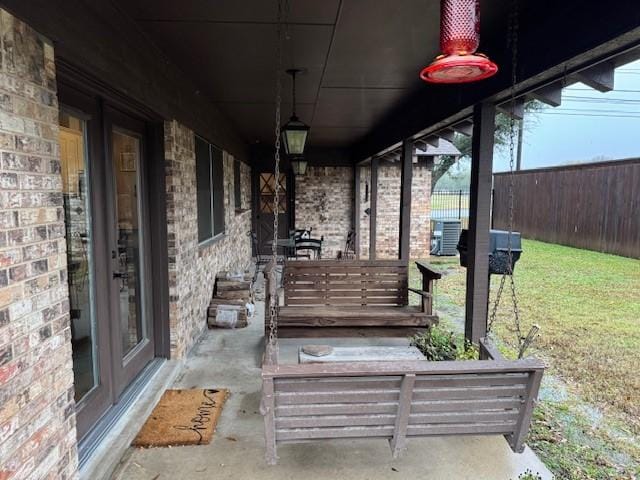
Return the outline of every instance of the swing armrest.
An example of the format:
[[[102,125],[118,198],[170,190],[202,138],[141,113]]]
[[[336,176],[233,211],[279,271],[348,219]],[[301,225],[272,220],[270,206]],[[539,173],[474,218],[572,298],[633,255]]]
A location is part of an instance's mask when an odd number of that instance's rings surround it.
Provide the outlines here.
[[[415,289],[409,288],[409,290],[422,296],[422,306],[423,312],[429,315],[433,315],[433,292],[434,290],[433,285],[434,281],[438,280],[442,277],[442,273],[427,262],[417,261],[416,265],[422,276],[421,289]]]
[[[422,275],[424,280],[434,280],[441,279],[442,275],[441,271],[440,271],[427,262],[420,261],[416,261],[416,265],[418,269]]]
[[[429,292],[409,287],[408,289],[409,291],[417,294],[420,295],[425,298],[431,298],[434,296]]]
[[[486,338],[481,338],[479,341],[479,351],[480,359],[491,360],[504,360],[504,358],[497,348]]]

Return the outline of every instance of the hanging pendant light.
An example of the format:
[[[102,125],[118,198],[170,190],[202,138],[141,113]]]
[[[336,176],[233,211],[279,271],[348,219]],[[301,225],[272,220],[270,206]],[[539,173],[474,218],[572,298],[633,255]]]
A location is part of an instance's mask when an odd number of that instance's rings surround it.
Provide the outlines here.
[[[303,176],[306,174],[307,166],[307,161],[302,157],[294,157],[290,162],[294,175],[299,176]]]
[[[428,66],[421,71],[420,76],[424,81],[432,83],[464,83],[478,81],[493,76],[498,70],[498,66],[484,55],[476,52],[479,45],[480,17],[480,9],[479,0],[441,0],[440,39],[440,46],[442,53]]]
[[[302,71],[298,69],[290,69],[285,72],[292,76],[292,115],[288,122],[282,128],[282,140],[284,145],[285,151],[288,155],[303,155],[307,137],[310,127],[300,121],[296,115],[296,75]]]

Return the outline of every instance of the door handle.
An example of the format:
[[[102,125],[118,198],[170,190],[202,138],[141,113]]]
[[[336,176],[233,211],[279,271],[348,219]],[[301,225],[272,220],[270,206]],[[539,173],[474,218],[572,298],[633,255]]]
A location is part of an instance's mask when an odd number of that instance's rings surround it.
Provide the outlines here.
[[[128,277],[128,273],[124,272],[113,272],[113,278],[116,279],[116,278],[125,279]]]

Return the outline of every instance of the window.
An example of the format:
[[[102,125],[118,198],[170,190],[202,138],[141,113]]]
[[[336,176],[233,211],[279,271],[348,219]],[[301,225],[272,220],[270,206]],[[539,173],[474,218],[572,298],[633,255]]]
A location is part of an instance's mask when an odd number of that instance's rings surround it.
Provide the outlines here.
[[[234,185],[235,209],[238,210],[242,209],[242,204],[241,181],[241,168],[240,161],[236,159],[234,162]]]
[[[197,200],[198,232],[198,239],[200,243],[207,241],[224,232],[224,179],[222,151],[196,135],[195,142],[196,166]]]

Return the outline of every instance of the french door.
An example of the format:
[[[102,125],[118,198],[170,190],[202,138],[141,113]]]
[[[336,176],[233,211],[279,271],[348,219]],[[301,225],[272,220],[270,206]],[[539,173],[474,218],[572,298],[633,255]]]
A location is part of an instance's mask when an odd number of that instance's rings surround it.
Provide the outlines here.
[[[149,149],[145,122],[107,105],[99,98],[61,87],[60,132],[60,153],[65,221],[75,395],[76,399],[78,437],[82,438],[113,405],[117,404],[126,388],[155,356],[154,330],[151,307],[152,303],[149,208],[146,168]]]

